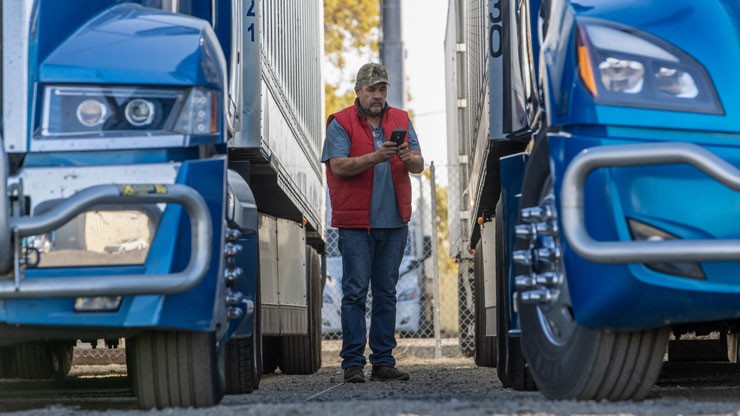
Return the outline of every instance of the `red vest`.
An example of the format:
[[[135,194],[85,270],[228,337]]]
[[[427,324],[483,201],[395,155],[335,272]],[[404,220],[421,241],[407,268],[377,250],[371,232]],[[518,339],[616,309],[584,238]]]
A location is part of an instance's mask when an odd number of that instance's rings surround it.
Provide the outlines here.
[[[331,225],[336,228],[370,228],[370,215],[374,168],[369,169],[356,176],[348,178],[340,178],[334,175],[328,161],[326,167],[327,182],[329,188],[332,211]],[[365,117],[357,112],[355,104],[328,117],[327,127],[335,118],[350,137],[350,157],[356,157],[375,151],[371,128]],[[390,161],[392,178],[394,185],[399,212],[403,222],[407,223],[411,216],[411,187],[409,175],[403,162],[397,157],[393,157]],[[388,106],[383,113],[381,124],[386,138],[390,138],[392,130],[399,129],[408,130],[408,112]],[[408,144],[408,133],[406,140]]]

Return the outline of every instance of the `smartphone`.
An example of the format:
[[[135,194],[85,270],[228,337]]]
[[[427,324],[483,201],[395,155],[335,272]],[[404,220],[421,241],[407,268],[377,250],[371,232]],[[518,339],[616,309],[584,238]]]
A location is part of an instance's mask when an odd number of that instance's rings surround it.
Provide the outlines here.
[[[398,129],[400,130],[394,130],[391,135],[390,140],[391,141],[393,141],[399,148],[405,141],[405,139],[407,131],[406,130],[402,130]]]

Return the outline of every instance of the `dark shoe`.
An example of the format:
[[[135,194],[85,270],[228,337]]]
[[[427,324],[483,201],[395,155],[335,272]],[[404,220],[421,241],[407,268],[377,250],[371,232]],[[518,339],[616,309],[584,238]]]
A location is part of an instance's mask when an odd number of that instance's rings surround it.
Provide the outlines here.
[[[410,377],[409,373],[403,372],[399,370],[393,366],[387,365],[382,365],[378,366],[373,366],[371,375],[370,380],[375,381],[387,381],[396,380],[407,381]]]
[[[363,372],[363,368],[359,366],[350,366],[344,370],[344,381],[348,383],[364,383],[366,380]]]

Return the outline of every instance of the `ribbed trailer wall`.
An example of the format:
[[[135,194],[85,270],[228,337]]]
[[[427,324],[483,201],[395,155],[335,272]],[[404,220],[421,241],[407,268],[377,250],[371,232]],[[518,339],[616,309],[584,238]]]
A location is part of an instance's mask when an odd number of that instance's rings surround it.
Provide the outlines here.
[[[324,218],[323,168],[319,162],[324,130],[324,104],[322,63],[323,59],[323,0],[251,0],[243,3],[245,19],[243,34],[243,86],[241,131],[236,134],[230,150],[231,160],[248,160],[252,188],[260,210],[274,216],[299,221],[304,217],[314,230],[323,230]]]
[[[462,26],[460,19],[465,15],[460,13],[458,0],[449,0],[444,46],[445,60],[445,78],[447,134],[447,158],[450,171],[449,179],[448,220],[449,224],[450,254],[451,258],[459,258],[465,254],[468,234],[463,228],[467,226],[466,217],[469,213],[466,193],[468,177],[467,160],[467,145],[462,141],[467,139],[466,128],[467,124],[466,91],[462,88],[465,84],[465,51],[464,36],[461,31]]]
[[[462,253],[478,241],[479,229],[476,224],[477,218],[483,216],[487,218],[493,216],[500,194],[499,158],[522,151],[527,142],[513,140],[504,133],[505,117],[512,117],[512,111],[504,111],[504,101],[511,83],[508,79],[512,70],[505,68],[504,53],[506,39],[504,33],[506,17],[503,13],[511,10],[512,0],[450,0],[448,12],[447,69],[448,94],[457,94],[457,104],[448,108],[448,120],[455,119],[456,133],[447,137],[456,142],[448,144],[448,152],[458,160],[450,163],[459,167],[460,179],[460,201],[459,212],[453,212],[450,204],[450,219],[457,215],[461,232],[460,238],[452,241],[453,254]],[[458,42],[453,50],[450,37],[454,33]],[[454,85],[456,91],[450,92],[449,85]],[[454,65],[449,64],[454,59]]]
[[[453,257],[468,257],[469,239],[477,214],[476,207],[480,190],[477,185],[485,174],[485,166],[481,166],[487,153],[488,137],[487,31],[486,0],[450,0],[448,8],[447,34],[445,39],[448,125],[453,130],[448,132],[448,160],[456,175],[457,186],[451,188],[459,193],[451,198],[448,206],[450,223],[451,253]]]

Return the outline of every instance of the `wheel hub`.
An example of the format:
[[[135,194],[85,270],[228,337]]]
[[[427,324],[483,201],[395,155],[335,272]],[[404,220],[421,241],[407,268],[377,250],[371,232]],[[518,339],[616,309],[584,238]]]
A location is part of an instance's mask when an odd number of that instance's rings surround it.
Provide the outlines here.
[[[513,252],[513,260],[524,273],[516,276],[514,284],[515,288],[514,298],[521,306],[536,306],[541,326],[553,344],[562,344],[570,338],[577,325],[573,319],[569,293],[567,287],[561,249],[554,192],[551,184],[548,180],[538,206],[521,209],[521,223],[516,226],[516,236],[524,242],[524,249]]]

